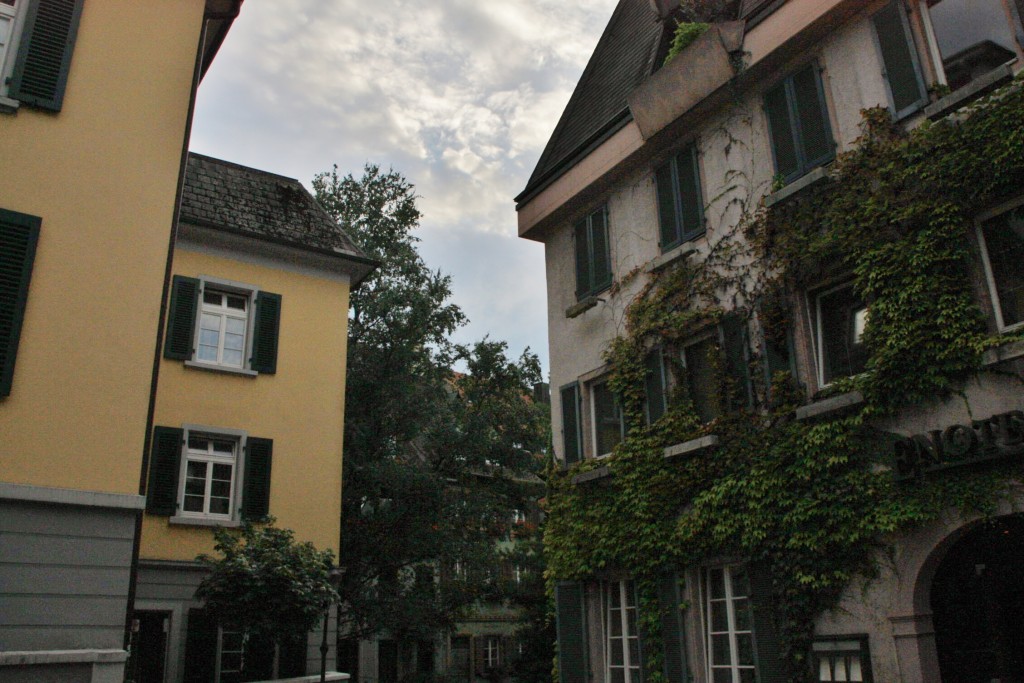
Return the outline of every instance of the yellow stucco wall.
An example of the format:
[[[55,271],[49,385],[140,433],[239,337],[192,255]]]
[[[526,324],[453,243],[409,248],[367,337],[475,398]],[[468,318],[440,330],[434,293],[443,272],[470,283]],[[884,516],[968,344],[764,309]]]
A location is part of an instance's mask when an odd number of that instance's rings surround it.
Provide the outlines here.
[[[197,47],[202,23],[204,0],[105,0],[85,3],[61,113],[52,114],[23,107],[14,115],[0,114],[0,208],[42,217],[42,225],[10,396],[0,400],[0,479],[7,482],[121,493],[137,493],[159,307]]]
[[[205,276],[240,282],[282,295],[277,373],[252,377],[189,367],[180,361],[162,360],[155,424],[173,427],[191,424],[242,430],[250,435],[274,440],[270,509],[279,526],[294,529],[299,540],[312,541],[318,548],[338,551],[339,538],[345,367],[349,286],[345,281],[286,270],[266,263],[238,260],[179,245],[175,254],[174,273],[191,277]],[[193,560],[198,553],[212,552],[212,529],[169,524],[168,518],[145,515],[140,557],[151,559]]]

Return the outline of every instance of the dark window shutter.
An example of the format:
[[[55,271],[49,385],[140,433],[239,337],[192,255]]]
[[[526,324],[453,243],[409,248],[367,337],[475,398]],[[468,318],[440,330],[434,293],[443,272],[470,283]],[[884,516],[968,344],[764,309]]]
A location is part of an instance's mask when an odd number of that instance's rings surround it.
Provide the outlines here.
[[[559,582],[555,588],[556,618],[560,683],[586,683],[588,679],[587,662],[587,643],[585,629],[583,586],[577,582]]]
[[[13,380],[15,363],[33,265],[41,224],[41,218],[0,209],[0,397],[10,395]]]
[[[722,332],[726,364],[726,369],[734,385],[729,401],[729,408],[733,410],[751,406],[752,400],[752,392],[747,355],[747,327],[745,317],[737,311],[731,311],[723,316],[720,323]]]
[[[817,64],[813,63],[792,76],[792,92],[797,113],[800,141],[802,149],[803,164],[802,173],[833,158],[834,154],[834,145],[824,95]]]
[[[581,460],[581,449],[582,445],[581,430],[579,386],[577,382],[561,389],[561,399],[562,421],[564,454],[566,467]]]
[[[593,291],[597,291],[609,285],[612,278],[606,209],[604,207],[593,213],[590,218],[593,256],[593,271],[594,275],[593,286]]]
[[[476,676],[481,677],[485,676],[486,672],[486,660],[485,656],[487,636],[478,636],[473,638],[474,662],[474,671]]]
[[[793,178],[801,172],[794,139],[794,131],[790,117],[789,105],[786,93],[785,81],[766,93],[764,106],[769,126],[769,130],[775,163],[776,174],[788,180]]]
[[[281,295],[261,291],[256,295],[255,312],[256,316],[252,349],[251,369],[257,372],[269,374],[276,373],[282,299]]]
[[[646,659],[650,635],[645,629],[642,621],[638,617],[637,622],[637,636],[639,660],[640,676],[641,681],[647,680],[648,674]],[[636,607],[637,614],[640,614],[640,598],[639,593],[634,582],[629,582],[632,584],[633,598],[633,603]],[[617,590],[617,584],[612,584],[613,590]]]
[[[264,438],[249,437],[246,442],[246,448],[242,505],[242,519],[247,520],[259,520],[265,518],[269,513],[269,507],[272,461],[273,440]]]
[[[681,231],[683,239],[689,239],[703,232],[703,202],[699,176],[699,170],[696,146],[692,145],[677,158],[679,196],[682,226]]]
[[[175,275],[173,279],[169,309],[164,354],[165,358],[176,360],[190,360],[193,356],[193,343],[199,297],[200,283],[198,279]]]
[[[574,241],[576,269],[576,281],[577,297],[581,298],[590,292],[591,286],[588,223],[585,219],[574,226]]]
[[[928,100],[920,74],[911,37],[908,33],[901,0],[893,0],[874,15],[873,21],[887,81],[897,116],[901,116]]]
[[[686,655],[685,633],[681,610],[680,611],[681,597],[679,593],[678,576],[674,571],[659,576],[658,589],[658,597],[661,613],[661,621],[666,679],[668,683],[688,683],[689,679]]]
[[[53,111],[60,111],[63,99],[75,41],[84,0],[31,0],[25,19],[24,30],[10,84],[10,96],[26,104]]]
[[[293,678],[307,675],[307,661],[308,649],[307,634],[301,633],[290,637],[286,636],[281,638],[279,642],[279,655],[278,678]],[[345,673],[351,673],[347,669]]]
[[[664,415],[666,408],[666,396],[664,370],[662,354],[660,349],[654,349],[646,356],[645,363],[646,368],[645,379],[646,409],[647,424],[652,424]]]
[[[672,163],[668,163],[657,170],[655,178],[659,215],[661,248],[665,250],[677,244],[680,238],[680,233],[677,221],[678,217],[676,205],[676,195],[672,175]]]
[[[777,630],[774,619],[774,601],[772,593],[772,580],[769,568],[762,564],[758,563],[748,566],[750,582],[756,662],[758,683],[787,683],[790,679],[786,672],[787,667],[781,657],[781,649]]]
[[[273,665],[276,644],[273,637],[267,634],[253,634],[245,641],[243,656],[243,680],[250,681],[262,681],[274,679]]]
[[[174,515],[177,510],[177,494],[184,435],[183,429],[168,427],[156,426],[154,430],[147,493],[146,511],[150,514],[164,516]]]
[[[197,608],[191,608],[188,612],[184,665],[184,683],[209,683],[215,679],[216,673],[215,669],[216,663],[218,634],[217,623],[205,609]]]

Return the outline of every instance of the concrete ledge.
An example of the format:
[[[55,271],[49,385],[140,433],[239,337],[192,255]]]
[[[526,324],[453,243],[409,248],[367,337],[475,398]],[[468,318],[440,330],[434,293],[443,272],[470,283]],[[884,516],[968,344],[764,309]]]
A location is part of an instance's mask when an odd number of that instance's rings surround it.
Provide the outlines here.
[[[168,519],[169,524],[173,525],[190,526],[240,528],[243,525],[239,520],[223,520],[182,516],[173,516]]]
[[[183,362],[186,367],[209,371],[252,377],[258,376],[259,372],[244,368],[236,368],[191,360],[187,360]]]
[[[931,104],[924,108],[924,113],[927,118],[934,119],[940,118],[964,105],[970,100],[1014,78],[1011,64],[1004,64],[990,72]]]
[[[828,175],[825,167],[818,167],[782,188],[765,196],[764,205],[768,208],[786,200],[802,191],[827,179]]]
[[[572,476],[571,483],[577,485],[594,481],[611,476],[611,472],[608,466],[602,466],[593,470]]]
[[[145,508],[145,497],[137,495],[109,493],[70,489],[44,487],[0,482],[0,500],[10,500],[91,507],[132,510],[141,510]]]
[[[0,113],[5,114],[16,114],[20,105],[19,101],[6,97],[0,95]]]
[[[796,409],[796,419],[802,421],[813,421],[828,418],[837,417],[865,403],[863,396],[858,390],[821,400],[808,405],[802,406]]]
[[[274,679],[273,683],[316,683],[322,680],[320,674],[284,679]],[[331,671],[327,671],[324,677],[325,681],[345,681],[350,679],[350,674]],[[269,683],[271,682],[262,682]]]
[[[986,350],[983,355],[983,365],[988,366],[1024,357],[1024,340],[1015,340],[999,346],[992,348]]]
[[[591,308],[595,307],[600,300],[595,296],[588,296],[577,303],[569,307],[565,311],[565,318],[575,318]]]
[[[55,650],[53,651],[14,651],[0,652],[0,666],[22,666],[91,663],[110,663],[114,664],[126,662],[129,654],[123,650]]]
[[[715,435],[708,435],[700,438],[690,440],[671,446],[664,448],[663,455],[666,459],[695,454],[712,449],[719,444],[719,438]]]
[[[687,258],[698,251],[690,244],[684,244],[667,252],[656,258],[647,265],[645,270],[648,274],[657,272],[666,268],[671,265]]]

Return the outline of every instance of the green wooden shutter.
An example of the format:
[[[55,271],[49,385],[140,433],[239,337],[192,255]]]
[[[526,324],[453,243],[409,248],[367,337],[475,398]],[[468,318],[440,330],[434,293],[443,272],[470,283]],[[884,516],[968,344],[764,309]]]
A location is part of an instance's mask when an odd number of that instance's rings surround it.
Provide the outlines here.
[[[558,643],[558,658],[560,683],[588,683],[587,650],[583,588],[582,584],[577,582],[558,582],[555,588],[556,628]]]
[[[582,445],[579,386],[578,382],[562,388],[560,392],[561,400],[563,440],[565,465],[568,466],[580,461],[582,457],[581,449]]]
[[[598,291],[611,284],[612,276],[606,207],[601,208],[590,216],[593,260],[593,291]]]
[[[689,683],[689,672],[686,654],[685,631],[680,607],[681,601],[678,576],[675,572],[668,572],[659,577],[658,588],[658,598],[660,606],[664,657],[664,672],[668,683]]]
[[[873,16],[875,32],[884,67],[884,72],[897,117],[905,115],[928,100],[917,61],[916,54],[908,28],[901,0],[892,0]]]
[[[184,664],[184,683],[209,683],[215,680],[218,633],[217,623],[207,610],[199,608],[191,608],[188,612]]]
[[[769,126],[769,130],[775,164],[776,174],[790,181],[800,173],[800,166],[797,154],[793,128],[786,91],[785,81],[768,92],[765,96],[764,107]]]
[[[587,295],[591,289],[588,222],[585,218],[574,226],[574,241],[576,272],[576,290],[577,298],[581,298]]]
[[[720,323],[722,332],[726,364],[726,369],[734,385],[733,390],[727,401],[730,410],[734,410],[752,405],[752,392],[747,355],[747,327],[745,318],[740,312],[732,311],[723,316]]]
[[[13,381],[14,369],[33,265],[42,218],[0,209],[0,398],[10,394]]]
[[[18,53],[9,88],[10,96],[26,104],[53,111],[61,110],[71,60],[84,0],[30,0]]]
[[[678,216],[676,204],[676,193],[672,175],[672,163],[668,163],[657,170],[655,176],[660,228],[660,245],[663,250],[669,249],[678,243],[680,239],[680,232],[678,224]]]
[[[177,510],[177,498],[184,433],[183,429],[158,426],[154,428],[147,492],[146,510],[150,514],[164,516],[174,515]]]
[[[703,232],[703,202],[699,174],[699,170],[696,146],[692,145],[677,157],[678,176],[678,183],[681,219],[682,224],[681,231],[682,240],[690,239]]]
[[[245,448],[244,477],[242,507],[242,517],[246,520],[259,520],[265,518],[269,513],[273,442],[271,439],[248,437]]]
[[[646,416],[648,424],[652,424],[664,415],[666,408],[666,393],[663,357],[660,349],[653,349],[645,358],[646,371],[645,376]]]
[[[276,373],[279,339],[281,309],[282,299],[281,295],[262,291],[257,294],[255,305],[255,316],[254,337],[252,347],[251,369],[261,373],[272,374]]]
[[[199,298],[200,283],[198,279],[176,275],[173,279],[168,315],[164,353],[165,358],[176,360],[190,360],[193,356],[193,343]]]
[[[781,649],[774,617],[774,599],[772,593],[772,580],[769,567],[759,563],[753,563],[748,568],[749,575],[755,646],[755,658],[758,683],[788,683],[790,679],[787,673],[785,663],[781,657]]]
[[[792,96],[797,118],[800,142],[798,149],[802,158],[802,167],[801,172],[805,172],[816,166],[831,160],[834,156],[834,146],[823,89],[817,64],[812,63],[792,76]]]

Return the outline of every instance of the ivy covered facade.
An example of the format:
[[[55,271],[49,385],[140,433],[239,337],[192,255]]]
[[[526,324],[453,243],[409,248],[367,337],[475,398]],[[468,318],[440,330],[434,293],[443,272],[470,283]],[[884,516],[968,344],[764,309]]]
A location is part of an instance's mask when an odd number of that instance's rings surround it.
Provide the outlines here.
[[[520,236],[545,243],[554,440],[558,466],[549,479],[546,537],[549,583],[557,610],[559,649],[554,671],[561,683],[848,681],[956,682],[1024,679],[1024,515],[1024,383],[1024,82],[1024,27],[1018,0],[711,2],[620,1],[518,204]],[[679,22],[711,22],[707,30],[679,29],[691,43],[665,62]]]

